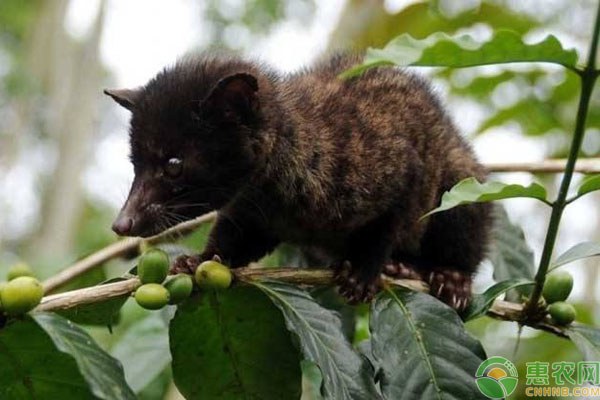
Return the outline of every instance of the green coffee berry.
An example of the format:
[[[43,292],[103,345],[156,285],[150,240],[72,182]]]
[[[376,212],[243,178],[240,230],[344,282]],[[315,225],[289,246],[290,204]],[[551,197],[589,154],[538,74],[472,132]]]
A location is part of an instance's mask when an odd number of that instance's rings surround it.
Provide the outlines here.
[[[153,310],[157,310],[164,307],[168,303],[169,299],[169,294],[168,290],[161,285],[157,283],[149,283],[141,286],[137,289],[134,296],[137,303],[142,307],[146,309]]]
[[[560,301],[565,301],[568,297],[573,287],[573,278],[571,274],[565,271],[560,271],[551,273],[547,276],[543,288],[543,296],[547,303],[550,304]]]
[[[29,265],[23,262],[18,262],[10,267],[7,276],[7,280],[10,281],[18,277],[24,276],[35,277],[35,275]]]
[[[207,289],[225,289],[230,286],[232,279],[232,274],[228,267],[225,266],[216,261],[206,261],[200,264],[196,270],[195,277],[196,282],[200,288]]]
[[[34,277],[22,276],[14,279],[5,284],[5,285],[0,292],[0,302],[5,313],[12,316],[26,313],[36,307],[40,302],[43,296],[43,289],[40,283]]]
[[[138,275],[142,284],[153,283],[162,283],[168,274],[169,266],[169,257],[165,252],[159,249],[151,249],[142,254],[138,263]]]
[[[191,294],[193,289],[193,281],[190,275],[183,274],[178,274],[172,278],[167,281],[164,286],[169,292],[170,297],[169,304],[177,304],[183,301],[188,298]]]
[[[550,305],[549,310],[550,315],[553,321],[560,325],[567,325],[574,321],[576,315],[576,311],[574,307],[570,304],[560,301],[554,303]]]

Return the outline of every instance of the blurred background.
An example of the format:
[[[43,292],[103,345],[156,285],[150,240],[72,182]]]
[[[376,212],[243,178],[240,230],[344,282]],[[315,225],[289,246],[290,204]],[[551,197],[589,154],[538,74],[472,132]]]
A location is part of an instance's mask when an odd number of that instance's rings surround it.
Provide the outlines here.
[[[286,74],[305,67],[325,52],[380,46],[403,32],[420,39],[434,32],[468,33],[480,40],[490,37],[494,30],[504,28],[520,32],[527,42],[535,42],[552,33],[566,46],[578,49],[581,63],[585,60],[596,2],[589,0],[497,0],[440,0],[428,2],[405,0],[223,0],[189,1],[177,0],[0,0],[0,275],[18,259],[28,262],[43,279],[77,259],[117,240],[109,225],[126,196],[134,172],[128,160],[128,113],[102,94],[102,88],[141,86],[156,73],[186,53],[226,48],[269,63]],[[565,157],[574,125],[579,88],[577,77],[561,67],[537,64],[522,64],[452,70],[414,67],[414,72],[429,76],[463,134],[470,137],[483,162],[535,161]],[[503,355],[516,362],[525,377],[524,361],[576,360],[580,357],[569,342],[525,329],[518,350],[516,346],[516,324],[483,319],[470,323],[469,327],[483,342],[488,354]],[[583,240],[600,240],[598,195],[589,195],[566,209],[555,255]],[[529,200],[510,200],[504,202],[512,221],[521,225],[538,261],[550,210]],[[598,281],[597,258],[567,267],[575,275],[575,299],[579,304],[581,321],[597,322]],[[600,95],[594,93],[582,155],[595,158],[600,152]],[[104,328],[89,328],[103,345],[119,355],[118,340],[144,312],[126,308],[121,323],[111,336]],[[525,184],[535,180],[543,182],[554,196],[559,176],[552,174],[511,173],[494,176],[495,180]],[[167,369],[147,388],[138,382],[144,398],[176,398]],[[124,269],[121,260],[85,278],[90,285]],[[481,291],[491,284],[491,266],[485,265],[477,278],[476,290]],[[188,245],[202,246],[203,228]]]

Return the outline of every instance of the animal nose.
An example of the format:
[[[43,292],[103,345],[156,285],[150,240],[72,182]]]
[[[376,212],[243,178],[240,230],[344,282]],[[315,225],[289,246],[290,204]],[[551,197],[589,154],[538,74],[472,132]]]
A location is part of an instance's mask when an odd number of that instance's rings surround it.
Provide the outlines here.
[[[133,218],[129,216],[125,215],[119,215],[112,225],[112,230],[116,233],[121,236],[125,236],[131,233],[133,226]]]

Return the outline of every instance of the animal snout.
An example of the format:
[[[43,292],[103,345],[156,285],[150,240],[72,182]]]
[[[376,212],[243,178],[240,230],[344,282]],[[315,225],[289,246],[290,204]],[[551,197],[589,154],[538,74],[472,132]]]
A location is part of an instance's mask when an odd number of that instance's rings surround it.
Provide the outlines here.
[[[112,230],[116,233],[121,236],[127,236],[132,234],[134,226],[134,220],[132,216],[119,214],[113,223]]]

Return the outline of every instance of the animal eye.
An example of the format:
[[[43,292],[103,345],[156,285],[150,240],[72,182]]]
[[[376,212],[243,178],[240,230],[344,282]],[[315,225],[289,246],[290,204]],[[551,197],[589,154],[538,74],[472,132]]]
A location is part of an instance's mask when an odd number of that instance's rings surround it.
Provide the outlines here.
[[[176,178],[181,174],[183,167],[183,162],[181,159],[177,158],[170,158],[167,162],[164,168],[165,172],[168,176],[172,178]]]

